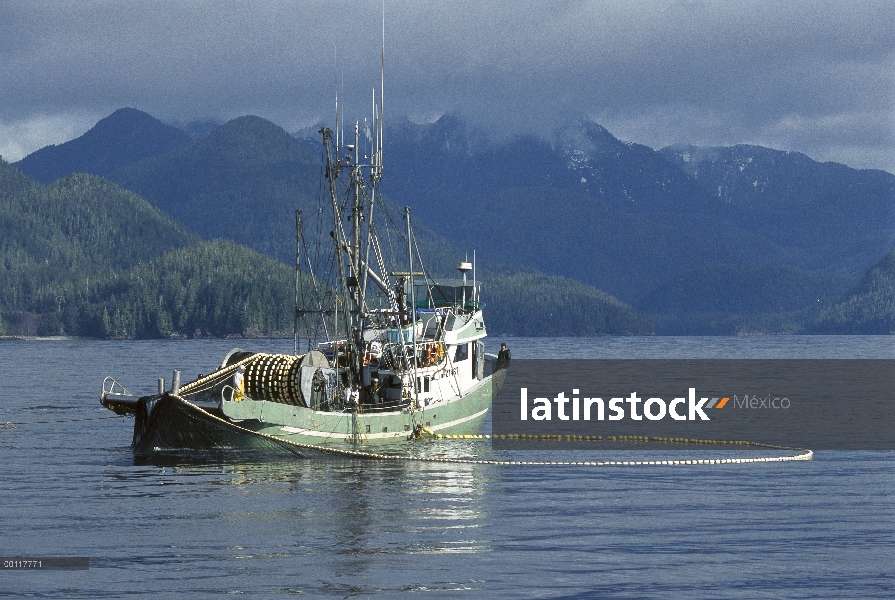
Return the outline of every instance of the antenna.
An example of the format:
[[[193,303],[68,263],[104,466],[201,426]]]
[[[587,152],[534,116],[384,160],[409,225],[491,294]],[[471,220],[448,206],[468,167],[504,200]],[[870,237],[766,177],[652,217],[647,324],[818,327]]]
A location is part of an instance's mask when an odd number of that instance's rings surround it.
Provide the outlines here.
[[[373,91],[373,118],[371,131],[372,135],[371,142],[372,146],[371,157],[371,180],[375,183],[379,181],[381,168],[381,118],[380,105],[377,105],[375,98],[375,85]]]
[[[382,139],[384,107],[384,57],[385,35],[385,0],[382,0],[382,32],[381,55],[381,77],[379,123],[380,128],[379,137],[379,163],[381,169],[382,161],[382,149],[383,143]]]
[[[338,80],[334,81],[336,101],[335,106],[336,112],[335,116],[336,142],[335,146],[338,155],[339,141],[339,85]],[[334,45],[334,67],[338,68],[337,46]]]

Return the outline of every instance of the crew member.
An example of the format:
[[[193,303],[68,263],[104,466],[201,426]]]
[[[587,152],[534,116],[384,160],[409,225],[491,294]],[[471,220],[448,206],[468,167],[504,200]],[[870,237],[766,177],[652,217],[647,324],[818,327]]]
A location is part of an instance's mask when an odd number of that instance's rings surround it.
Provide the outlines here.
[[[373,404],[375,408],[380,408],[380,391],[379,382],[378,378],[373,378],[369,389],[368,396],[369,401]]]
[[[346,394],[346,407],[353,407],[357,406],[360,398],[359,386],[356,384],[347,389]]]
[[[508,368],[510,363],[511,357],[510,351],[507,347],[505,343],[501,343],[501,348],[498,354],[495,370],[499,370]]]
[[[244,377],[245,367],[241,364],[237,369],[232,381],[234,390],[233,393],[233,401],[240,402],[244,399],[244,394],[245,390],[244,385]]]

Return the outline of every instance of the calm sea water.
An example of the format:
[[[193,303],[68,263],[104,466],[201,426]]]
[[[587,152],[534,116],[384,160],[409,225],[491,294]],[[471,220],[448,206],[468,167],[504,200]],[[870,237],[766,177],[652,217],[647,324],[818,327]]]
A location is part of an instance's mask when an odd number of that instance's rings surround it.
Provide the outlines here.
[[[182,369],[185,381],[210,370],[234,344],[220,340],[170,342],[0,341],[0,362],[4,379],[0,404],[0,428],[0,555],[90,556],[89,571],[0,572],[0,595],[35,597],[154,597],[179,593],[369,597],[421,592],[433,597],[662,598],[892,598],[895,591],[895,452],[818,452],[810,462],[707,466],[616,468],[469,465],[329,459],[282,462],[137,461],[129,451],[133,420],[112,415],[98,404],[102,377],[112,374],[135,394],[153,392],[157,376],[170,380],[172,368]],[[759,336],[734,338],[605,338],[489,339],[490,352],[507,340],[515,357],[656,358],[895,358],[895,340],[890,337],[815,337]],[[489,443],[475,440],[407,447],[407,451],[467,456],[492,454]],[[290,340],[240,341],[245,348],[271,352],[291,352]]]

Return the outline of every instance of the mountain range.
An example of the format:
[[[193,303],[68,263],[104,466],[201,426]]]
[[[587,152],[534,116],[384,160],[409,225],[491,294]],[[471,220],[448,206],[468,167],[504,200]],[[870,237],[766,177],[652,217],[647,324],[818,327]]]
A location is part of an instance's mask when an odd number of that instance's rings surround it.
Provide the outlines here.
[[[428,125],[405,124],[387,137],[386,156],[391,169],[385,190],[396,202],[406,203],[453,242],[503,260],[512,260],[593,285],[631,304],[655,320],[659,333],[697,334],[798,331],[857,282],[871,266],[895,246],[895,176],[882,171],[852,169],[840,164],[815,162],[805,155],[753,146],[715,148],[671,147],[655,151],[644,146],[620,141],[596,123],[581,120],[560,130],[551,142],[528,137],[492,142],[454,117],[443,118]],[[469,215],[463,228],[451,228],[457,214]],[[415,193],[413,179],[429,182]]]
[[[306,212],[309,243],[329,235],[315,218],[321,199],[319,155],[275,125],[256,117],[242,117],[182,146],[120,168],[105,178],[83,173],[67,175],[47,185],[35,181],[1,161],[3,203],[0,207],[0,229],[9,234],[0,250],[0,263],[12,268],[0,271],[0,314],[9,324],[8,333],[74,334],[107,337],[149,337],[179,335],[239,335],[248,332],[281,334],[291,327],[292,278],[290,264],[294,259],[294,210],[299,206]],[[496,332],[518,332],[533,335],[569,330],[588,334],[652,332],[652,323],[634,309],[585,284],[525,269],[478,263],[479,271],[496,273],[483,299],[489,304],[489,326]],[[441,275],[451,272],[461,252],[420,224],[415,227],[428,268]],[[537,290],[540,305],[516,293],[523,282]],[[551,320],[551,306],[567,307],[567,320]],[[242,243],[209,246],[200,239],[230,238]],[[77,260],[68,260],[53,248],[71,249]],[[23,161],[16,166],[33,169],[35,162]],[[389,213],[400,222],[398,211],[390,206]],[[263,257],[257,249],[280,260]],[[130,187],[130,192],[111,179]]]
[[[750,146],[711,148],[680,146],[658,150],[621,141],[596,123],[581,120],[558,131],[552,141],[524,137],[496,141],[448,115],[431,124],[398,123],[386,131],[384,191],[389,206],[411,205],[419,239],[428,239],[426,262],[434,272],[448,274],[460,253],[477,251],[481,273],[493,281],[491,307],[503,332],[548,333],[595,333],[611,331],[592,324],[600,311],[612,305],[619,331],[648,332],[646,314],[660,333],[717,334],[760,332],[823,331],[817,317],[843,299],[895,245],[895,175],[816,161],[801,154]],[[205,239],[227,238],[287,263],[294,260],[294,209],[299,208],[312,220],[322,198],[321,145],[317,140],[291,136],[275,125],[258,117],[240,117],[196,139],[170,133],[171,127],[133,109],[119,110],[82,138],[36,152],[14,165],[35,178],[72,169],[99,174],[134,192]],[[91,158],[141,135],[170,144],[118,152],[118,163],[72,159],[71,147],[91,146],[81,154]],[[569,328],[560,318],[547,329],[530,326],[533,310],[547,323],[548,305],[568,296],[563,310],[571,316],[576,301],[584,306]],[[501,273],[517,273],[512,283]]]

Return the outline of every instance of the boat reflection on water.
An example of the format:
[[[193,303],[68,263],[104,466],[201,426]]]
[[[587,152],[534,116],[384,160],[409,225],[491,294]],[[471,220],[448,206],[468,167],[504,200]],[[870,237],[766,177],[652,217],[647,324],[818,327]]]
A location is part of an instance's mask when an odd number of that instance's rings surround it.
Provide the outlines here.
[[[253,530],[252,538],[267,537],[264,552],[283,557],[323,553],[354,574],[382,561],[381,554],[485,553],[493,549],[480,532],[492,515],[487,499],[501,486],[504,476],[499,467],[469,464],[335,458],[323,460],[211,460],[211,456],[189,458],[156,456],[134,457],[135,469],[123,480],[121,470],[113,469],[104,480],[107,494],[126,487],[131,495],[162,498],[166,510],[184,511],[179,505],[189,505],[193,526],[202,515],[232,524],[235,532]],[[466,443],[410,444],[392,451],[424,456],[434,453],[465,458],[482,453],[486,441],[474,440]],[[233,546],[224,550],[246,560],[259,558],[257,549],[250,555]],[[134,493],[135,486],[146,493]]]

